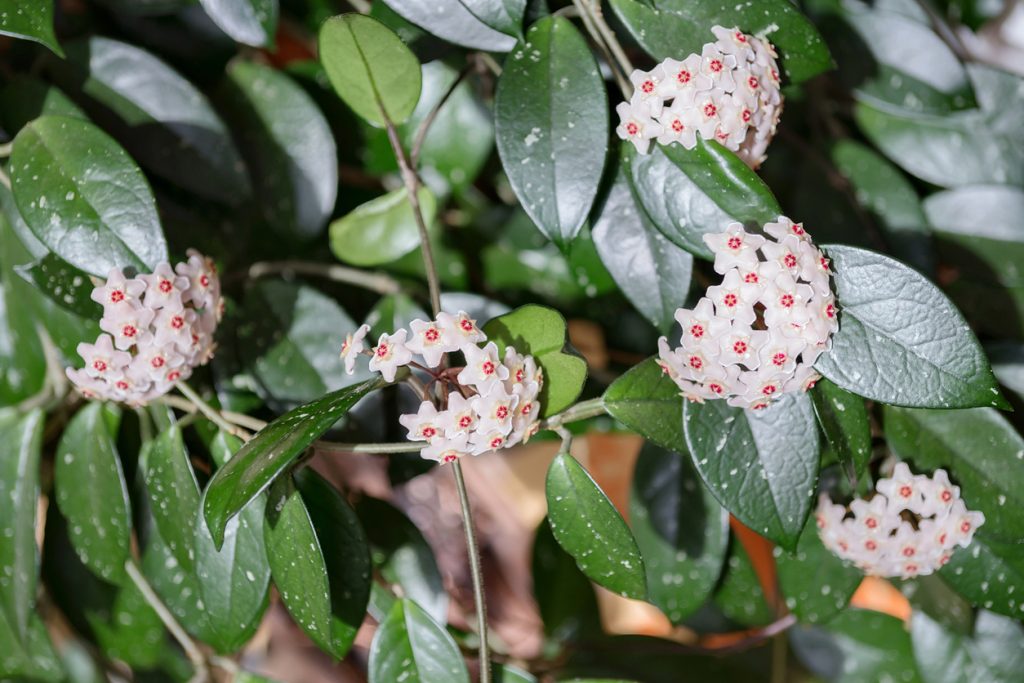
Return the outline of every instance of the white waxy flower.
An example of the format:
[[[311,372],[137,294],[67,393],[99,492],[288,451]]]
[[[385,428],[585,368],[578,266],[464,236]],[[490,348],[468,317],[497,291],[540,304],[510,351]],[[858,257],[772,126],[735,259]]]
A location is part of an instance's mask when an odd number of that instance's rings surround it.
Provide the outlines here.
[[[739,63],[745,63],[754,61],[755,57],[751,39],[747,35],[735,28],[730,29],[720,26],[713,26],[711,31],[717,39],[715,46],[724,54],[734,55]]]
[[[488,432],[481,429],[470,434],[469,444],[472,455],[478,455],[505,447],[507,443],[507,434],[500,431],[492,431]]]
[[[90,295],[91,299],[102,305],[105,311],[115,311],[130,307],[136,307],[140,305],[140,298],[146,288],[146,283],[138,278],[126,278],[120,269],[114,268],[110,270],[104,284],[93,289]]]
[[[407,348],[414,353],[420,354],[424,358],[426,367],[433,368],[439,366],[444,353],[456,350],[459,345],[459,340],[450,328],[433,321],[414,320],[410,323],[411,337],[407,344]]]
[[[439,414],[439,423],[447,437],[452,437],[458,434],[466,434],[475,429],[479,421],[478,415],[472,405],[470,400],[458,393],[449,394],[447,409]]]
[[[725,92],[731,92],[736,88],[733,73],[737,66],[737,60],[735,55],[723,53],[715,44],[708,43],[703,46],[701,57],[701,73],[711,81],[713,87],[719,88]]]
[[[345,371],[348,375],[353,375],[357,358],[366,351],[365,338],[371,327],[367,324],[363,324],[354,332],[348,334],[343,342],[341,349],[340,356],[344,361]]]
[[[656,118],[661,115],[664,104],[664,100],[659,93],[660,68],[654,71],[646,72],[636,69],[630,74],[629,79],[635,89],[630,103],[631,109],[639,115]]]
[[[379,371],[387,382],[393,382],[395,378],[398,368],[409,364],[412,358],[412,353],[406,346],[407,331],[402,329],[391,335],[385,333],[380,336],[376,345],[373,350],[373,355],[369,363],[369,370],[374,371]]]
[[[109,334],[101,334],[97,339],[95,344],[79,343],[76,349],[77,353],[84,359],[85,365],[83,369],[86,375],[92,378],[109,378],[120,375],[128,366],[132,358],[131,354],[125,351],[116,350],[113,345],[113,341]]]
[[[766,244],[765,238],[759,235],[753,235],[745,231],[741,223],[732,223],[721,233],[707,233],[703,235],[703,241],[715,254],[714,269],[720,274],[724,274],[732,268],[750,269],[758,265],[759,261],[757,251]]]
[[[155,316],[155,311],[144,307],[133,308],[129,307],[120,307],[116,309],[108,309],[100,321],[99,325],[102,330],[108,333],[113,337],[115,346],[119,349],[127,350],[137,343],[143,343],[152,336],[148,328]]]
[[[141,349],[132,361],[130,372],[136,379],[143,379],[155,382],[162,383],[166,381],[168,373],[172,370],[181,368],[186,362],[185,357],[172,348],[154,343]]]
[[[146,306],[153,309],[169,308],[176,310],[181,310],[183,306],[183,298],[190,287],[190,280],[186,277],[176,274],[167,262],[158,265],[152,274],[144,274],[139,276],[146,284],[144,300]]]
[[[458,375],[458,381],[464,385],[472,385],[482,393],[486,393],[492,384],[506,380],[509,375],[508,369],[500,362],[496,345],[492,341],[482,349],[474,345],[465,345],[462,350],[467,364]]]
[[[421,457],[444,464],[452,462],[469,453],[470,449],[468,442],[470,437],[466,434],[462,434],[449,438],[439,439],[421,450]]]
[[[203,256],[199,252],[190,249],[187,253],[188,257],[187,261],[176,266],[175,270],[179,275],[189,278],[190,285],[183,298],[186,302],[191,301],[196,308],[213,307],[219,306],[220,292],[220,283],[213,260]]]
[[[665,98],[674,98],[674,103],[681,108],[692,105],[696,92],[712,89],[712,80],[701,72],[701,59],[699,55],[691,54],[683,61],[667,58],[654,70],[660,77],[658,84],[658,94]]]
[[[512,421],[519,397],[506,391],[504,386],[499,383],[492,383],[487,391],[478,395],[471,400],[471,405],[481,419],[477,431],[484,432],[500,432],[503,436],[508,434],[512,428]]]
[[[738,324],[748,326],[752,325],[757,317],[753,307],[759,300],[764,288],[760,285],[745,283],[737,269],[732,269],[726,273],[720,285],[712,286],[707,289],[707,296],[714,304],[717,317],[734,321]]]
[[[687,149],[693,149],[697,143],[697,128],[687,124],[686,110],[678,101],[663,111],[658,121],[663,130],[657,138],[657,142],[662,145],[666,145],[677,142]]]
[[[399,417],[399,423],[408,430],[408,439],[433,442],[437,439],[444,439],[444,430],[442,424],[442,418],[432,401],[423,400],[416,414],[406,414]]]
[[[152,323],[154,334],[155,343],[162,347],[175,347],[185,353],[190,353],[194,351],[198,341],[197,337],[194,333],[194,325],[197,316],[193,309],[186,309],[176,310],[169,308],[162,308],[157,313]]]
[[[629,103],[622,102],[615,108],[621,122],[616,128],[616,133],[620,139],[630,141],[640,154],[646,154],[650,146],[650,141],[663,133],[662,125],[646,114],[635,110]]]
[[[437,317],[437,325],[445,332],[450,332],[450,342],[445,351],[453,351],[460,350],[464,344],[486,341],[486,336],[478,327],[475,320],[471,319],[465,311],[459,311],[455,316],[442,311]]]

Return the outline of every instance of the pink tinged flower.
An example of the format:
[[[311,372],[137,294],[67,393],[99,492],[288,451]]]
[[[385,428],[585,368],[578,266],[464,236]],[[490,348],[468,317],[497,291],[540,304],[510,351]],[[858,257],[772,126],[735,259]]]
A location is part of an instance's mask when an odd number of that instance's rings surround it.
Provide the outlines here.
[[[412,334],[407,346],[411,352],[422,355],[428,368],[433,368],[439,366],[445,352],[458,348],[458,341],[450,330],[433,321],[415,320],[410,323]]]
[[[912,474],[908,466],[901,461],[895,465],[892,475],[888,478],[880,480],[876,486],[876,490],[887,498],[891,509],[897,511],[906,509],[916,513],[922,511],[924,489],[922,479]]]
[[[198,346],[199,339],[193,328],[196,317],[196,312],[192,309],[173,310],[165,307],[158,312],[153,322],[154,335],[155,343],[161,347],[174,346],[183,352],[190,353]]]
[[[442,428],[446,437],[450,438],[460,434],[466,434],[475,429],[479,421],[479,417],[468,399],[457,393],[453,393],[449,396],[447,409],[438,415],[438,423]]]
[[[435,441],[420,451],[421,457],[425,459],[432,460],[445,464],[452,462],[465,455],[471,451],[468,444],[469,437],[466,433],[449,438],[443,438]]]
[[[752,44],[752,39],[737,28],[727,28],[720,26],[714,26],[711,30],[717,39],[716,46],[722,53],[734,55],[741,64],[753,60],[755,56]]]
[[[492,383],[487,391],[470,399],[470,404],[480,418],[479,431],[500,431],[503,435],[509,433],[518,401],[518,396],[507,392],[501,383]]]
[[[738,270],[734,268],[726,273],[720,285],[709,287],[706,295],[714,302],[716,315],[721,318],[732,320],[741,325],[746,326],[752,325],[757,317],[753,307],[761,298],[764,288],[763,284],[748,284],[743,281]]]
[[[76,349],[85,362],[84,371],[89,377],[98,378],[110,377],[123,371],[129,364],[132,358],[131,354],[125,351],[115,350],[110,334],[101,334],[94,344],[80,343]]]
[[[960,500],[960,488],[952,484],[944,470],[937,470],[931,479],[927,481],[924,493],[925,502],[922,514],[927,515],[944,515],[949,513],[955,501]]]
[[[714,267],[717,273],[724,274],[736,266],[748,272],[755,270],[759,262],[757,250],[765,245],[766,239],[759,235],[753,235],[745,231],[741,223],[736,222],[727,226],[722,233],[707,233],[703,234],[703,240],[715,255],[715,262]]]
[[[474,455],[478,455],[503,448],[507,442],[507,434],[499,431],[492,431],[488,432],[481,429],[470,434],[469,441],[470,452]]]
[[[669,108],[664,111],[659,119],[659,123],[662,127],[662,133],[656,138],[659,144],[666,145],[677,142],[687,149],[692,149],[696,146],[697,134],[697,128],[686,124],[685,109],[678,100]]]
[[[714,44],[704,44],[701,57],[701,73],[711,80],[714,86],[727,92],[731,92],[736,88],[733,76],[733,72],[737,65],[737,60],[735,55],[722,53]]]
[[[183,305],[183,297],[190,285],[189,278],[175,274],[170,265],[166,262],[158,265],[152,274],[146,274],[138,276],[147,284],[144,296],[144,304],[151,309],[168,308],[180,309]]]
[[[379,371],[387,382],[393,382],[395,378],[398,368],[406,365],[412,360],[412,352],[406,347],[407,330],[402,329],[392,334],[382,334],[373,350],[373,355],[369,363],[369,370],[374,371]]]
[[[91,299],[102,305],[106,312],[112,312],[132,307],[137,307],[140,302],[140,298],[146,287],[146,283],[137,278],[126,279],[121,269],[111,268],[104,284],[94,288],[90,295]]]
[[[508,376],[508,369],[500,362],[496,345],[491,341],[483,349],[472,344],[464,346],[462,350],[466,361],[466,365],[456,378],[461,384],[475,386],[480,393],[487,393],[492,384],[506,380]]]
[[[184,302],[192,301],[197,308],[219,305],[220,287],[215,265],[212,259],[203,256],[195,250],[189,250],[187,262],[177,264],[175,271],[180,275],[189,279],[189,286],[183,296]]]
[[[102,379],[88,375],[84,369],[69,368],[65,368],[65,374],[75,387],[78,392],[86,399],[104,399],[109,398],[108,393],[108,382]]]
[[[731,332],[723,336],[720,343],[721,354],[719,358],[723,364],[741,364],[749,370],[756,370],[759,365],[759,351],[768,342],[768,333],[761,330],[753,330],[748,326],[743,326],[738,324],[733,327]]]
[[[646,72],[639,70],[635,70],[630,74],[629,79],[635,89],[630,104],[634,112],[649,117],[657,117],[661,115],[664,103],[663,98],[659,91],[659,71]]]
[[[355,332],[348,334],[342,345],[340,356],[344,361],[345,371],[348,375],[353,375],[357,358],[367,349],[364,340],[371,328],[367,323],[358,328]]]
[[[133,345],[146,342],[150,338],[149,326],[155,316],[154,311],[144,307],[134,308],[127,307],[123,308],[107,309],[99,324],[101,329],[113,336],[115,345],[118,349],[129,350]]]
[[[437,323],[443,333],[447,333],[450,341],[446,351],[455,351],[461,349],[464,344],[486,341],[487,337],[476,325],[476,321],[470,318],[466,312],[460,310],[455,316],[442,311],[437,317]]]
[[[445,437],[438,412],[432,401],[424,400],[421,404],[416,414],[406,414],[399,417],[400,424],[407,429],[408,439],[432,442],[437,439]]]
[[[662,134],[663,130],[662,125],[646,114],[636,110],[628,103],[622,102],[616,106],[616,112],[620,118],[620,122],[616,129],[616,133],[620,139],[630,141],[639,153],[644,154],[648,153],[651,140]]]
[[[155,382],[165,382],[170,370],[179,369],[184,365],[186,360],[184,356],[173,349],[154,344],[150,344],[140,350],[132,361],[129,372],[136,380],[147,380]]]
[[[655,71],[659,78],[658,91],[661,96],[667,98],[674,98],[674,104],[691,105],[696,92],[710,89],[713,81],[701,72],[701,59],[699,55],[691,54],[684,61],[679,61],[669,58],[664,60]]]

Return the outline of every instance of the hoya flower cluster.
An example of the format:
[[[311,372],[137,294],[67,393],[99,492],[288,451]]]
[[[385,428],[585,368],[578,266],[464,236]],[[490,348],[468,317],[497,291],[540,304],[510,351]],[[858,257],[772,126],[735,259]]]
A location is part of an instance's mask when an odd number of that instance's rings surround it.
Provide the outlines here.
[[[724,276],[720,284],[709,288],[693,309],[678,309],[675,317],[681,327],[681,345],[673,350],[664,337],[659,340],[659,365],[676,383],[687,400],[726,399],[730,405],[757,410],[766,408],[779,394],[809,390],[819,378],[812,365],[830,345],[831,335],[838,329],[837,310],[831,289],[829,263],[801,225],[781,215],[777,222],[763,226],[768,237],[747,233],[739,223],[730,224],[722,234],[706,234],[703,239],[715,254],[714,269]]]
[[[207,362],[213,356],[215,331],[223,312],[220,284],[213,261],[190,249],[187,260],[172,268],[169,263],[160,263],[153,273],[127,277],[122,270],[114,268],[109,273],[106,281],[93,290],[91,298],[103,306],[103,315],[99,323],[103,331],[94,344],[82,343],[76,349],[86,363],[82,369],[66,369],[67,375],[85,397],[141,405],[168,392],[177,381],[188,377],[194,368]]]
[[[866,573],[879,576],[909,578],[933,573],[949,561],[957,546],[966,547],[971,541],[975,532],[985,521],[984,513],[968,511],[960,496],[960,488],[951,484],[945,470],[937,470],[932,477],[912,474],[905,463],[898,463],[890,479],[878,480],[875,496],[869,500],[859,499],[853,501],[849,508],[835,504],[825,494],[821,497],[816,515],[819,534],[825,546],[842,559],[851,562]]]
[[[370,326],[364,325],[346,339],[341,352],[348,373],[352,374],[357,356],[366,352],[372,355],[368,368],[380,372],[386,380],[393,381],[399,367],[412,366],[426,373],[430,379],[417,413],[402,415],[399,422],[408,430],[409,440],[426,442],[420,454],[423,458],[447,463],[467,454],[477,455],[526,441],[538,430],[540,409],[538,395],[543,385],[543,373],[531,356],[519,354],[514,348],[508,346],[501,358],[494,342],[479,346],[488,339],[464,311],[455,315],[440,313],[434,321],[414,320],[409,329],[381,335],[372,351],[367,352],[364,341]],[[445,353],[460,352],[466,362],[463,367],[446,368]]]
[[[616,131],[620,138],[632,142],[640,154],[648,153],[652,138],[662,145],[677,143],[688,149],[695,147],[697,135],[706,140],[715,140],[736,153],[752,168],[757,168],[763,161],[781,113],[782,101],[776,54],[770,43],[739,31],[716,26],[711,29],[718,41],[705,44],[700,55],[691,54],[682,61],[666,59],[648,73],[637,69],[629,77],[635,89],[631,101],[620,103],[616,109],[621,121]]]

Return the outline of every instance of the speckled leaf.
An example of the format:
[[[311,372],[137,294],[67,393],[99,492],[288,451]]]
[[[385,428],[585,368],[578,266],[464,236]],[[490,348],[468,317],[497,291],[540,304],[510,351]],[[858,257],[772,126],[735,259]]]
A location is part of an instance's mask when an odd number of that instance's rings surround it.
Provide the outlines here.
[[[45,381],[47,365],[35,325],[39,310],[33,299],[35,295],[33,288],[18,276],[14,269],[19,260],[31,258],[24,249],[10,223],[0,213],[0,321],[0,405],[13,405],[41,391]],[[0,200],[6,199],[5,208],[9,207],[10,197],[4,194],[5,188],[0,184]]]
[[[641,451],[635,470],[630,501],[630,517],[633,531],[647,570],[648,599],[665,613],[672,622],[678,624],[700,607],[712,593],[721,573],[729,540],[728,515],[702,484],[688,457],[648,445]]]
[[[940,570],[939,574],[954,590],[977,606],[1020,620],[1024,614],[1024,600],[1021,596],[1024,589],[1024,560],[1021,556],[1019,543],[1006,544],[989,539],[983,525],[968,548],[958,550],[947,565]]]
[[[0,680],[16,682],[25,681],[44,683],[59,683],[65,680],[66,675],[54,649],[45,625],[42,619],[33,613],[27,629],[27,634],[20,639],[4,613],[0,611],[0,671]]]
[[[1008,683],[1017,679],[1024,670],[1024,630],[1020,623],[982,609],[977,616],[973,633],[969,638],[946,628],[923,612],[914,612],[911,619],[911,634],[916,662],[925,683]]]
[[[33,284],[45,295],[66,310],[87,319],[99,319],[102,315],[102,307],[90,298],[94,286],[88,274],[65,261],[51,251],[41,259],[29,264],[14,268],[22,277]]]
[[[740,624],[752,627],[763,626],[772,622],[775,617],[772,609],[768,604],[761,583],[748,555],[738,538],[733,537],[723,576],[714,596],[714,603],[728,618]]]
[[[237,42],[256,47],[273,47],[277,26],[279,9],[277,0],[199,0],[206,13],[221,30]]]
[[[359,399],[386,383],[378,378],[332,392],[310,403],[298,407],[273,421],[243,446],[227,464],[218,470],[207,486],[203,507],[203,513],[217,547],[223,543],[227,521],[270,485],[310,445],[342,417]]]
[[[765,34],[780,52],[782,68],[792,81],[801,82],[831,68],[832,62],[828,49],[812,23],[788,0],[759,0],[755,2],[737,3],[726,0],[708,0],[701,2],[686,0],[611,0],[610,4],[614,12],[641,46],[658,61],[667,57],[681,59],[688,53],[700,54],[703,44],[716,40],[709,28],[717,24],[727,27],[736,26],[750,34]]]
[[[516,44],[515,39],[489,26],[471,11],[470,6],[487,2],[493,3],[495,0],[433,0],[429,3],[425,3],[420,0],[387,0],[386,4],[402,17],[410,22],[447,41],[465,47],[485,50],[489,52],[508,52]],[[516,0],[500,0],[508,6],[514,6]]]
[[[405,683],[470,683],[469,675],[458,647],[450,635],[414,602],[406,599],[396,603],[375,634],[370,649],[368,669],[370,683],[391,683],[399,680]]]
[[[55,80],[78,98],[99,124],[105,127],[141,165],[182,188],[206,198],[237,204],[250,197],[250,190],[241,158],[228,130],[203,93],[163,61],[147,51],[126,43],[93,35],[67,44],[68,59],[51,67]]]
[[[714,142],[701,141],[693,150],[687,150],[678,145],[654,146],[650,154],[642,155],[629,151],[631,178],[639,201],[653,225],[673,243],[699,257],[711,259],[713,254],[701,238],[705,233],[719,233],[732,222],[752,222],[760,224],[776,220],[781,213],[778,203],[764,182],[734,154]]]
[[[1007,420],[995,410],[986,408],[954,411],[914,410],[886,407],[884,415],[885,432],[889,446],[896,456],[914,463],[918,468],[929,472],[939,468],[946,469],[952,480],[960,486],[963,499],[968,509],[983,511],[986,519],[984,526],[985,536],[1008,543],[1017,542],[1024,534],[1024,440]]]
[[[37,0],[33,2],[25,2],[21,0],[0,0],[0,34],[30,40],[42,44],[62,58],[64,54],[54,32],[54,2],[50,0]]]
[[[211,628],[207,607],[200,592],[198,581],[194,572],[186,569],[178,562],[167,543],[160,534],[154,520],[150,517],[149,528],[145,530],[146,546],[142,556],[141,567],[143,573],[166,607],[189,633],[205,643],[215,642],[215,634]],[[158,632],[162,633],[162,623],[157,620]],[[129,615],[125,622],[129,627],[132,623]],[[134,584],[130,588],[137,590]]]
[[[539,396],[542,408],[542,417],[553,415],[569,407],[578,398],[587,377],[587,365],[585,360],[568,345],[566,321],[557,310],[534,304],[527,304],[511,312],[492,319],[482,327],[490,341],[495,342],[501,356],[507,346],[513,346],[519,353],[532,355],[544,373],[544,384]]]
[[[960,313],[938,288],[917,272],[891,258],[858,248],[830,244],[825,250],[832,263],[833,279],[839,310],[840,330],[832,336],[832,350],[819,358],[815,368],[840,387],[859,395],[888,404],[914,407],[959,408],[978,406],[1006,406],[1005,400],[998,391],[993,374],[977,340]]]
[[[595,199],[607,156],[609,127],[607,98],[603,79],[585,41],[567,18],[545,17],[529,28],[523,41],[519,42],[506,59],[495,95],[495,129],[498,152],[512,188],[525,210],[540,230],[563,249],[579,233]]]
[[[847,609],[842,612],[824,628],[798,628],[792,635],[792,644],[799,655],[808,652],[818,664],[810,667],[814,673],[836,683],[859,683],[888,680],[904,683],[922,683],[914,659],[910,637],[901,620],[883,613],[860,609]],[[804,657],[804,662],[810,665],[811,661]]]
[[[986,351],[992,363],[993,371],[1001,384],[1017,395],[1020,399],[1024,400],[1024,344],[1007,342],[986,346]]]
[[[815,524],[809,523],[805,527],[794,552],[788,552],[775,547],[776,568],[779,584],[787,606],[803,623],[823,623],[844,609],[863,579],[863,574],[856,568],[843,562],[822,544]]]
[[[39,479],[39,467],[44,416],[42,410],[37,409],[24,415],[10,409],[0,413],[0,443],[4,444],[5,454],[0,460],[0,618],[4,618],[18,642],[27,643],[30,618],[35,601],[39,572],[39,552],[35,537],[40,490]]]
[[[734,408],[719,399],[701,404],[686,401],[683,419],[687,445],[697,469],[712,492],[725,508],[756,532],[787,548],[795,548],[811,506],[817,480],[819,459],[818,431],[810,401],[805,395],[784,395],[767,409],[755,411]]]
[[[147,272],[167,258],[167,250],[152,194],[145,178],[125,151],[95,126],[83,120],[56,116],[43,116],[24,127],[15,139],[11,159],[10,175],[14,197],[21,215],[37,238],[64,260],[89,273],[105,278],[111,267],[134,266]]]
[[[418,248],[420,244],[419,230],[405,189],[397,189],[358,206],[346,215],[331,222],[330,227],[330,245],[332,251],[340,260],[360,266],[373,266],[392,262]],[[417,193],[422,215],[429,226],[433,223],[436,211],[436,201],[432,192],[426,187],[421,187]]]
[[[154,440],[143,447],[145,482],[152,514],[163,538],[174,557],[185,570],[191,572],[194,566],[195,553],[192,521],[200,504],[200,491],[180,429],[176,425],[163,432]]]
[[[124,578],[124,563],[130,558],[131,516],[127,487],[114,442],[104,420],[102,402],[89,402],[71,419],[58,445],[55,460],[55,485],[57,505],[67,519],[70,540],[81,561],[92,571],[105,580],[120,584]]]
[[[603,396],[605,407],[609,414],[624,425],[664,448],[680,452],[686,449],[682,426],[683,400],[676,385],[662,370],[653,357],[631,368],[612,383]]]
[[[335,91],[356,114],[376,126],[385,127],[388,121],[397,124],[404,122],[413,111],[420,97],[422,78],[420,63],[415,56],[396,34],[375,19],[359,14],[344,14],[327,20],[320,29],[319,38],[320,58]]]
[[[253,62],[235,61],[229,65],[224,89],[226,106],[233,116],[233,130],[238,137],[250,169],[255,198],[267,223],[283,236],[307,239],[319,235],[334,208],[338,189],[338,160],[335,142],[328,123],[314,101],[300,86],[279,70]]]
[[[474,16],[488,26],[507,35],[514,37],[520,37],[522,33],[522,24],[527,5],[527,0],[457,0]]]
[[[546,484],[549,523],[556,540],[576,561],[580,569],[593,581],[606,588],[623,596],[638,599],[646,599],[647,591],[644,562],[632,533],[615,507],[582,466],[567,453],[560,453],[548,469]]]
[[[662,333],[668,333],[674,323],[674,312],[685,300],[689,290],[693,265],[693,256],[667,239],[654,227],[636,198],[626,172],[620,165],[614,182],[605,199],[594,222],[592,232],[594,244],[602,261],[627,299]]]
[[[265,530],[267,554],[274,581],[288,610],[310,638],[325,651],[337,658],[343,658],[351,645],[365,614],[370,592],[371,570],[368,545],[358,519],[343,497],[324,479],[311,470],[305,469],[296,474],[296,489],[288,478],[281,478],[270,493]]]
[[[554,537],[549,522],[545,517],[537,529],[533,547],[532,564],[533,594],[538,606],[546,637],[558,642],[576,641],[602,635],[599,609],[593,584],[580,570],[571,556],[563,550]]]
[[[917,577],[911,581],[902,581],[898,587],[901,593],[907,598],[914,613],[922,612],[946,629],[961,635],[970,635],[974,628],[975,613],[971,603],[957,592],[938,574]]]
[[[839,387],[823,377],[810,393],[815,414],[829,445],[843,466],[848,478],[853,482],[862,475],[871,455],[871,437],[869,416],[862,398]]]

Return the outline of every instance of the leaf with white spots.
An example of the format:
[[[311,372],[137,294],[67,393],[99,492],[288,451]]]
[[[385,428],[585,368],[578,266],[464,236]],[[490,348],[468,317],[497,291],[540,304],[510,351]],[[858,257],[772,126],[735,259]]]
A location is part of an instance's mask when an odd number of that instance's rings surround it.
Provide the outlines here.
[[[352,644],[366,612],[371,586],[371,569],[368,544],[356,514],[337,490],[312,470],[304,469],[295,474],[295,486],[289,478],[281,478],[270,492],[264,529],[267,554],[273,579],[289,612],[306,633],[321,649],[339,659],[343,658]]]
[[[984,525],[968,547],[958,550],[947,565],[940,570],[939,574],[950,586],[974,605],[1018,619],[1024,616],[1024,561],[1021,556],[1019,543],[999,543],[986,537]]]
[[[148,527],[145,531],[146,545],[142,555],[141,568],[143,573],[164,604],[186,631],[205,643],[215,643],[217,635],[211,627],[207,607],[200,592],[198,582],[194,571],[186,570],[177,560],[150,516]],[[130,616],[125,622],[130,625]],[[133,583],[130,588],[137,589]]]
[[[676,385],[662,370],[654,358],[649,358],[631,368],[612,383],[603,396],[604,405],[609,414],[627,427],[664,448],[679,452],[687,450],[682,428],[683,400]]]
[[[673,623],[679,623],[702,606],[713,591],[721,573],[728,545],[728,515],[702,484],[688,457],[667,451],[651,445],[645,445],[637,461],[630,500],[630,516],[633,532],[642,555],[647,572],[648,600],[663,611]]]
[[[359,399],[386,384],[382,379],[377,378],[332,392],[308,404],[300,406],[271,422],[241,448],[228,463],[218,470],[207,486],[202,511],[215,543],[219,547],[223,542],[228,521],[275,480],[316,440],[346,414]]]
[[[512,188],[527,213],[540,230],[564,250],[582,228],[596,196],[607,156],[609,123],[607,98],[603,79],[586,42],[569,20],[561,17],[545,17],[533,25],[506,58],[495,96],[495,129],[498,152]]]
[[[523,17],[527,7],[527,0],[457,0],[474,16],[488,26],[507,35],[514,37],[521,37]],[[491,50],[495,48],[487,48]]]
[[[694,464],[711,491],[723,506],[754,531],[789,549],[795,547],[809,512],[816,485],[820,455],[817,427],[810,401],[806,395],[786,394],[761,412],[731,407],[720,399],[701,403],[685,402],[683,421],[686,439]]]
[[[25,643],[29,635],[29,623],[35,599],[39,573],[39,552],[35,537],[40,489],[39,480],[39,466],[44,415],[40,409],[24,414],[9,409],[0,413],[0,443],[4,444],[5,454],[0,459],[0,618],[4,618],[18,642]]]
[[[858,395],[887,404],[925,408],[963,408],[979,406],[1007,407],[1006,401],[999,392],[989,364],[976,338],[961,314],[939,289],[916,271],[889,257],[854,247],[831,245],[824,248],[830,259],[839,313],[840,330],[832,336],[832,348],[818,359],[816,369],[840,387]]]
[[[616,593],[633,599],[646,599],[647,587],[644,562],[635,538],[620,514],[583,467],[567,453],[559,453],[548,469],[546,484],[546,495],[548,506],[548,520],[555,538],[565,551],[573,557],[579,567],[591,580]]]
[[[130,557],[131,529],[131,513],[126,482],[113,439],[104,420],[102,402],[89,402],[71,419],[58,444],[55,459],[54,485],[58,507],[67,519],[70,541],[81,561],[101,579],[120,584],[125,577],[124,564]]]
[[[815,414],[825,436],[828,445],[836,455],[851,482],[862,475],[871,455],[871,438],[869,416],[863,399],[839,387],[827,379],[821,379],[810,393]]]
[[[273,47],[279,14],[278,0],[199,0],[206,13],[221,30],[237,42],[254,47]]]
[[[0,0],[0,34],[33,41],[45,46],[62,58],[64,54],[54,32],[54,9],[55,3],[50,0],[38,0],[34,2],[24,2],[20,0]]]
[[[469,683],[470,678],[458,646],[449,634],[414,602],[404,599],[395,604],[376,632],[370,648],[368,671],[370,683]]]
[[[1018,622],[982,609],[977,616],[972,634],[968,636],[951,631],[922,612],[914,612],[911,621],[911,634],[917,664],[925,683],[1009,683],[1018,679],[1024,670],[1024,629]]]
[[[776,567],[780,588],[788,607],[803,623],[823,623],[844,609],[863,580],[863,574],[856,568],[843,562],[822,544],[813,521],[806,525],[795,550],[791,553],[775,547]]]
[[[181,430],[175,424],[157,436],[155,440],[144,445],[141,458],[151,512],[162,537],[173,555],[186,571],[193,571],[195,554],[192,523],[199,507],[200,497],[199,486],[185,446]]]
[[[157,264],[168,259],[166,245],[150,187],[135,163],[119,145],[91,123],[79,119],[57,116],[42,116],[24,127],[15,139],[11,156],[10,171],[12,191],[20,213],[36,237],[52,251],[69,263],[93,275],[105,277],[111,268],[132,266],[149,273]]]
[[[59,683],[65,680],[66,675],[54,649],[44,622],[39,616],[33,613],[27,626],[27,634],[20,638],[4,613],[0,611],[0,681],[29,681],[43,683]]]
[[[775,619],[774,610],[769,606],[760,580],[747,552],[738,538],[733,536],[730,549],[721,581],[714,595],[714,604],[730,619],[742,625],[753,627],[767,625]]]
[[[16,267],[16,272],[34,285],[41,292],[64,309],[88,320],[98,320],[103,314],[101,306],[90,298],[94,286],[88,274],[67,262],[52,252],[48,252],[44,257],[30,264]]]

